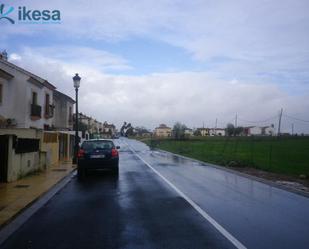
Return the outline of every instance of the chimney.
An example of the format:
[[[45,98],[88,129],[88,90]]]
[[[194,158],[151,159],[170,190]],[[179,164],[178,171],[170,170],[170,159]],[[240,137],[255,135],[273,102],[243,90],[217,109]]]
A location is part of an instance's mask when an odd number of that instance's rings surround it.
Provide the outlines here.
[[[6,61],[8,60],[8,52],[7,54],[6,50],[3,50],[1,54],[0,53],[0,58]]]

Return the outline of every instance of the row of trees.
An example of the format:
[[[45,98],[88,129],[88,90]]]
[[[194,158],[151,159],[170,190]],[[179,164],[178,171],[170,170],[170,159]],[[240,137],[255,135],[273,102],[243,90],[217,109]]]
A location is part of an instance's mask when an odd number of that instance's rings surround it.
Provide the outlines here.
[[[244,129],[243,127],[236,127],[232,124],[231,123],[227,124],[226,130],[226,134],[229,136],[235,136],[239,135],[243,133]]]
[[[133,127],[130,123],[124,122],[123,126],[121,127],[120,132],[122,136],[130,136],[134,135],[141,136],[146,133],[150,133],[148,129],[142,126],[133,128]],[[172,132],[172,137],[176,139],[184,139],[186,136],[185,132],[187,128],[188,129],[186,125],[182,123],[178,122],[176,122],[173,127]],[[231,136],[237,136],[241,134],[244,130],[244,128],[242,127],[235,127],[233,124],[229,123],[226,128],[226,135]],[[196,136],[202,136],[201,131],[197,129],[197,130],[194,131],[193,135]]]

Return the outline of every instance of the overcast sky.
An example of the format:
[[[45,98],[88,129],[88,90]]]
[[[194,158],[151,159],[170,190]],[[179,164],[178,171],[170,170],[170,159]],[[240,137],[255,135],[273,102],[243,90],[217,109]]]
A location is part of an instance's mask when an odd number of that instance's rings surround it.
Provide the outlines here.
[[[239,0],[194,0],[190,1],[178,0],[127,0],[123,1],[111,0],[80,0],[74,1],[55,0],[51,1],[31,0],[3,1],[7,8],[12,5],[15,9],[9,16],[17,20],[17,6],[24,6],[28,9],[57,9],[61,11],[61,24],[11,24],[5,20],[0,20],[0,49],[7,49],[10,61],[23,67],[48,80],[60,90],[73,97],[74,93],[72,77],[77,71],[82,78],[80,90],[80,111],[102,121],[112,122],[119,125],[125,120],[136,126],[154,127],[161,123],[165,123],[171,126],[177,121],[184,122],[188,127],[214,126],[217,117],[219,127],[225,127],[228,122],[234,122],[237,112],[239,125],[266,125],[278,123],[278,115],[280,108],[284,108],[283,131],[290,131],[293,122],[296,131],[309,133],[309,122],[297,121],[309,119],[309,0],[261,0],[257,1]]]

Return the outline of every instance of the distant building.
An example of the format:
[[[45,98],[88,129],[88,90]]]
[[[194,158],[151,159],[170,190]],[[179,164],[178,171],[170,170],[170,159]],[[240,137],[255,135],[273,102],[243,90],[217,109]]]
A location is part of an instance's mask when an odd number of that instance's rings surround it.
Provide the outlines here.
[[[273,124],[269,126],[258,127],[260,126],[254,126],[244,127],[244,129],[243,134],[247,136],[274,136],[275,134],[274,126]]]
[[[210,128],[209,131],[209,135],[212,136],[225,136],[226,134],[226,130],[223,128]]]
[[[171,137],[172,131],[172,129],[166,125],[164,124],[160,124],[158,128],[157,126],[154,130],[153,135],[157,137]]]
[[[200,134],[200,136],[209,136],[209,128],[197,128],[196,131],[197,134]]]
[[[184,131],[184,135],[187,137],[189,137],[193,136],[193,130],[189,128],[186,128]]]
[[[103,129],[102,131],[103,137],[110,138],[114,137],[116,133],[116,128],[114,124],[109,124],[105,121],[103,124]]]
[[[262,135],[269,136],[274,136],[275,134],[274,126],[273,124],[270,126],[266,126],[262,127]]]

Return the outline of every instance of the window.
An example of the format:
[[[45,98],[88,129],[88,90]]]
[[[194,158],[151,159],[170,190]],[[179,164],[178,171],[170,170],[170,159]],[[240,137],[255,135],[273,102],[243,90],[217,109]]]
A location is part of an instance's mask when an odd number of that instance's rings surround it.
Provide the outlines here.
[[[50,105],[49,107],[50,100],[50,96],[51,95],[47,94],[45,96],[45,115],[49,115],[49,111]]]
[[[2,103],[3,97],[2,98],[3,94],[3,86],[4,85],[0,84],[0,105]]]
[[[37,93],[36,92],[32,92],[32,103],[33,105],[37,105]]]
[[[113,142],[112,141],[104,140],[102,141],[85,141],[82,145],[82,149],[86,150],[84,151],[98,150],[111,149],[115,147]]]
[[[69,110],[69,122],[71,123],[73,120],[72,112],[72,108],[70,105]]]

